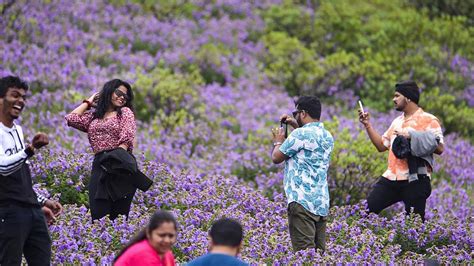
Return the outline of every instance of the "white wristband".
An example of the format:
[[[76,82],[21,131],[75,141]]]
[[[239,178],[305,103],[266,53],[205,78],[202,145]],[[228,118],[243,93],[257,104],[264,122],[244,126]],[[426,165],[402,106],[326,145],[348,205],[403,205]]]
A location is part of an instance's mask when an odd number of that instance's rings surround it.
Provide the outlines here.
[[[274,145],[272,146],[282,145],[282,142],[276,142],[272,144]]]

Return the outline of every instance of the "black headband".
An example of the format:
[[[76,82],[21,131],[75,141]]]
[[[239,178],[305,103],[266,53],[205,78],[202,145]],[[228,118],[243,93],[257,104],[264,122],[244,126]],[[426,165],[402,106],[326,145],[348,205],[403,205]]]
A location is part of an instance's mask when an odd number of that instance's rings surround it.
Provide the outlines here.
[[[411,81],[403,81],[405,82],[397,83],[395,86],[395,90],[407,98],[418,104],[420,96],[420,93],[419,88],[416,83],[417,82]]]

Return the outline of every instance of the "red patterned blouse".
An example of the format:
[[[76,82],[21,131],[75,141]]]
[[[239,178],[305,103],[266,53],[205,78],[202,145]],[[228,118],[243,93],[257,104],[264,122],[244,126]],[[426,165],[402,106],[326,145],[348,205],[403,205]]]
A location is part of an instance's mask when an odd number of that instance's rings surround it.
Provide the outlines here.
[[[121,110],[121,115],[110,117],[103,119],[93,119],[93,112],[86,112],[82,115],[73,113],[66,115],[65,119],[66,119],[68,126],[70,126],[87,133],[89,141],[92,147],[94,153],[98,153],[102,151],[118,148],[119,145],[124,144],[128,146],[128,151],[132,152],[133,148],[133,143],[136,131],[136,124],[133,112],[127,107],[123,107]]]

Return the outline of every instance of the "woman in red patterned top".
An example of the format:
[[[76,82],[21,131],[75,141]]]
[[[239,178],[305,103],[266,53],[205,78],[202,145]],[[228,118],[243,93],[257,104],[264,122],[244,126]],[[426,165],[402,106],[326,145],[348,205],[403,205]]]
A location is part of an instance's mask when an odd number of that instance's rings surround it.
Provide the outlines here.
[[[82,131],[87,133],[90,144],[95,155],[91,173],[91,177],[89,187],[89,200],[92,219],[99,219],[109,214],[111,219],[115,219],[119,214],[128,215],[134,193],[115,201],[97,196],[97,190],[102,171],[99,161],[106,152],[118,148],[123,148],[132,154],[134,141],[136,130],[136,125],[132,102],[133,100],[133,94],[131,86],[126,82],[119,79],[114,79],[106,83],[100,93],[96,93],[82,103],[69,114],[65,117],[68,125]],[[94,106],[96,110],[89,110]]]
[[[177,223],[173,215],[166,211],[157,211],[152,216],[147,226],[135,236],[117,256],[114,262],[114,266],[145,266],[149,265],[160,266],[175,266],[175,261],[174,256],[171,250],[177,239]]]

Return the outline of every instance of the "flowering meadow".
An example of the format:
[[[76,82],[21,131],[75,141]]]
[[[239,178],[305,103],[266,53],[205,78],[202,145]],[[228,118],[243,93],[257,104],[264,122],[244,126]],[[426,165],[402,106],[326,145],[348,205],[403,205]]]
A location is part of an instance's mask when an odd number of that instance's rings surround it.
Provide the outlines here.
[[[132,236],[146,225],[151,213],[158,209],[171,210],[179,220],[179,236],[173,251],[178,262],[184,263],[207,252],[207,233],[213,221],[223,216],[236,218],[243,224],[245,233],[242,259],[254,265],[307,265],[328,263],[387,264],[421,264],[430,258],[444,264],[474,264],[474,136],[474,31],[471,19],[455,14],[442,14],[416,9],[423,1],[379,1],[375,0],[299,1],[268,0],[254,1],[219,0],[168,1],[82,0],[0,0],[0,76],[16,74],[30,83],[29,98],[19,123],[23,126],[26,140],[39,131],[48,132],[51,144],[33,157],[31,166],[37,192],[60,200],[66,210],[50,228],[53,245],[53,264],[106,265]],[[135,154],[144,173],[155,181],[147,193],[137,192],[128,222],[122,216],[112,222],[106,217],[92,225],[87,203],[87,188],[93,155],[85,134],[67,127],[64,116],[113,77],[131,81],[134,91],[138,130]],[[397,204],[377,215],[367,213],[365,199],[371,187],[385,169],[387,154],[377,153],[357,119],[356,101],[362,97],[377,131],[382,134],[399,113],[392,110],[391,99],[394,83],[404,79],[417,80],[423,89],[420,104],[425,110],[439,117],[445,130],[445,152],[436,158],[425,224],[416,216],[405,216],[402,204]],[[326,252],[309,250],[293,253],[288,232],[286,201],[283,189],[283,168],[271,163],[271,127],[279,126],[278,117],[293,110],[295,96],[304,94],[319,95],[323,104],[322,120],[336,140],[328,177],[331,199]]]

